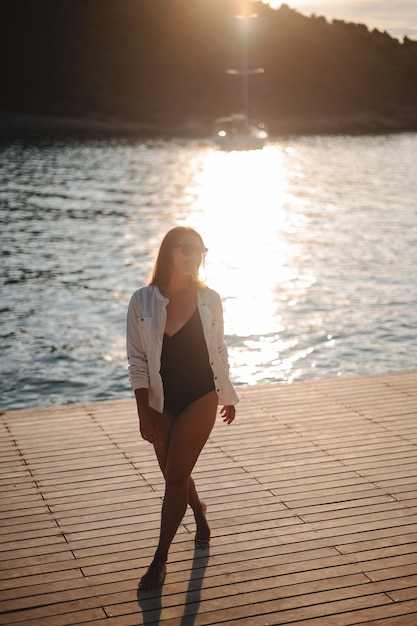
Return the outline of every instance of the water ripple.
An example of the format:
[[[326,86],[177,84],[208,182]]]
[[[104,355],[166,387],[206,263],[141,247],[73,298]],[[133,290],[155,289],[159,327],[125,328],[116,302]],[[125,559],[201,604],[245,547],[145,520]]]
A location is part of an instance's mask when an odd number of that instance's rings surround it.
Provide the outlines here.
[[[0,146],[1,287],[0,332],[2,351],[0,391],[2,410],[131,396],[127,381],[124,345],[125,314],[131,292],[147,280],[161,236],[174,224],[187,223],[201,230],[210,250],[206,271],[207,281],[222,294],[233,381],[238,385],[415,368],[417,350],[415,307],[417,254],[415,157],[417,146],[415,133],[374,137],[300,137],[278,141],[255,153],[220,153],[205,141],[117,141],[111,140],[12,142]]]

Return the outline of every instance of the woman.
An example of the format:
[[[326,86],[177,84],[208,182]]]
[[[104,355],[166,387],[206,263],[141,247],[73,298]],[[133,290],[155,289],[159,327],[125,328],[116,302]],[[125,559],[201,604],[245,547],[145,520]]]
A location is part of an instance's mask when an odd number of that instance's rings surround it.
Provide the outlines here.
[[[161,244],[150,284],[136,291],[130,301],[127,318],[127,351],[130,382],[135,393],[142,438],[153,444],[157,458],[165,479],[165,493],[162,508],[159,542],[153,559],[140,584],[141,589],[153,589],[162,585],[165,577],[168,551],[189,504],[193,511],[196,523],[195,541],[200,544],[209,544],[210,530],[206,517],[206,506],[198,495],[191,473],[215,423],[218,404],[222,404],[221,415],[228,425],[235,419],[235,408],[238,398],[228,376],[228,357],[223,335],[223,316],[220,296],[199,281],[198,272],[207,251],[200,235],[190,227],[175,227],[167,233]]]

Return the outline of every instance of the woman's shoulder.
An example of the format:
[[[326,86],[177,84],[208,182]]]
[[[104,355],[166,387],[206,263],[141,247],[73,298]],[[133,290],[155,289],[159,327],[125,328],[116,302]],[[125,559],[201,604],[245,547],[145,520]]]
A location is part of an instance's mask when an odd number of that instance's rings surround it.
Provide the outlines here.
[[[157,286],[147,284],[145,285],[140,287],[134,291],[133,295],[136,296],[140,297],[144,297],[155,294],[156,295],[159,291]]]
[[[135,310],[138,315],[146,317],[152,317],[160,311],[166,306],[167,301],[160,292],[157,286],[149,285],[145,285],[134,292],[131,298],[131,306],[133,310]]]
[[[144,285],[135,291],[132,296],[132,300],[142,303],[149,302],[154,300],[160,297],[160,293],[157,287],[153,285]]]
[[[147,284],[137,289],[135,293],[140,293],[141,295],[148,294],[155,292],[157,288],[153,285]]]
[[[205,285],[204,287],[199,289],[199,293],[203,300],[207,301],[207,302],[215,304],[221,302],[221,297],[219,293],[213,289]]]
[[[132,295],[132,299],[136,299],[136,300],[140,299],[145,296],[148,291],[149,285],[145,285],[135,290]]]

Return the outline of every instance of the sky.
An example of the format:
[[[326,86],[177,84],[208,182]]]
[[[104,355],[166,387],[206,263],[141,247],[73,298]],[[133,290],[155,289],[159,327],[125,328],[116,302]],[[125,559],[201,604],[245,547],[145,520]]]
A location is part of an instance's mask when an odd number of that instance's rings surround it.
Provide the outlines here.
[[[375,28],[381,31],[386,31],[392,36],[402,41],[404,35],[417,41],[417,0],[285,0],[261,0],[275,8],[279,7],[284,2],[293,9],[309,17],[313,13],[318,16],[324,16],[329,22],[333,19],[339,19],[349,22],[364,24],[371,30]]]

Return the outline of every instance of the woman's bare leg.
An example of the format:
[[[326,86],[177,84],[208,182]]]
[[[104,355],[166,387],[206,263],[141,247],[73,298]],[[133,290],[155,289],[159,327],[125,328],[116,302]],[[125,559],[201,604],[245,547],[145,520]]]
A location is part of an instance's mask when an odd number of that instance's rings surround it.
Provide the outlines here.
[[[188,486],[188,503],[193,511],[196,524],[196,531],[195,540],[202,544],[208,544],[210,539],[210,529],[206,517],[207,506],[200,498],[198,493],[192,476],[190,476]],[[162,434],[162,442],[159,446],[155,446],[155,452],[162,472],[165,478],[165,470],[167,461],[170,438],[170,431],[175,418],[165,411],[163,414],[154,413],[160,424],[160,431]]]
[[[197,492],[193,478],[190,475],[188,486],[188,502],[193,511],[196,523],[196,529],[195,540],[201,544],[208,544],[210,540],[210,528],[207,522],[206,515],[207,506],[200,498]]]
[[[164,475],[166,484],[165,493],[162,509],[160,535],[158,546],[153,560],[147,572],[141,582],[141,587],[149,589],[162,585],[169,548],[181,522],[184,516],[190,496],[196,508],[203,508],[196,492],[194,482],[190,482],[191,473],[215,423],[218,402],[216,392],[210,392],[190,405],[172,422],[169,433],[169,443],[167,451]]]

